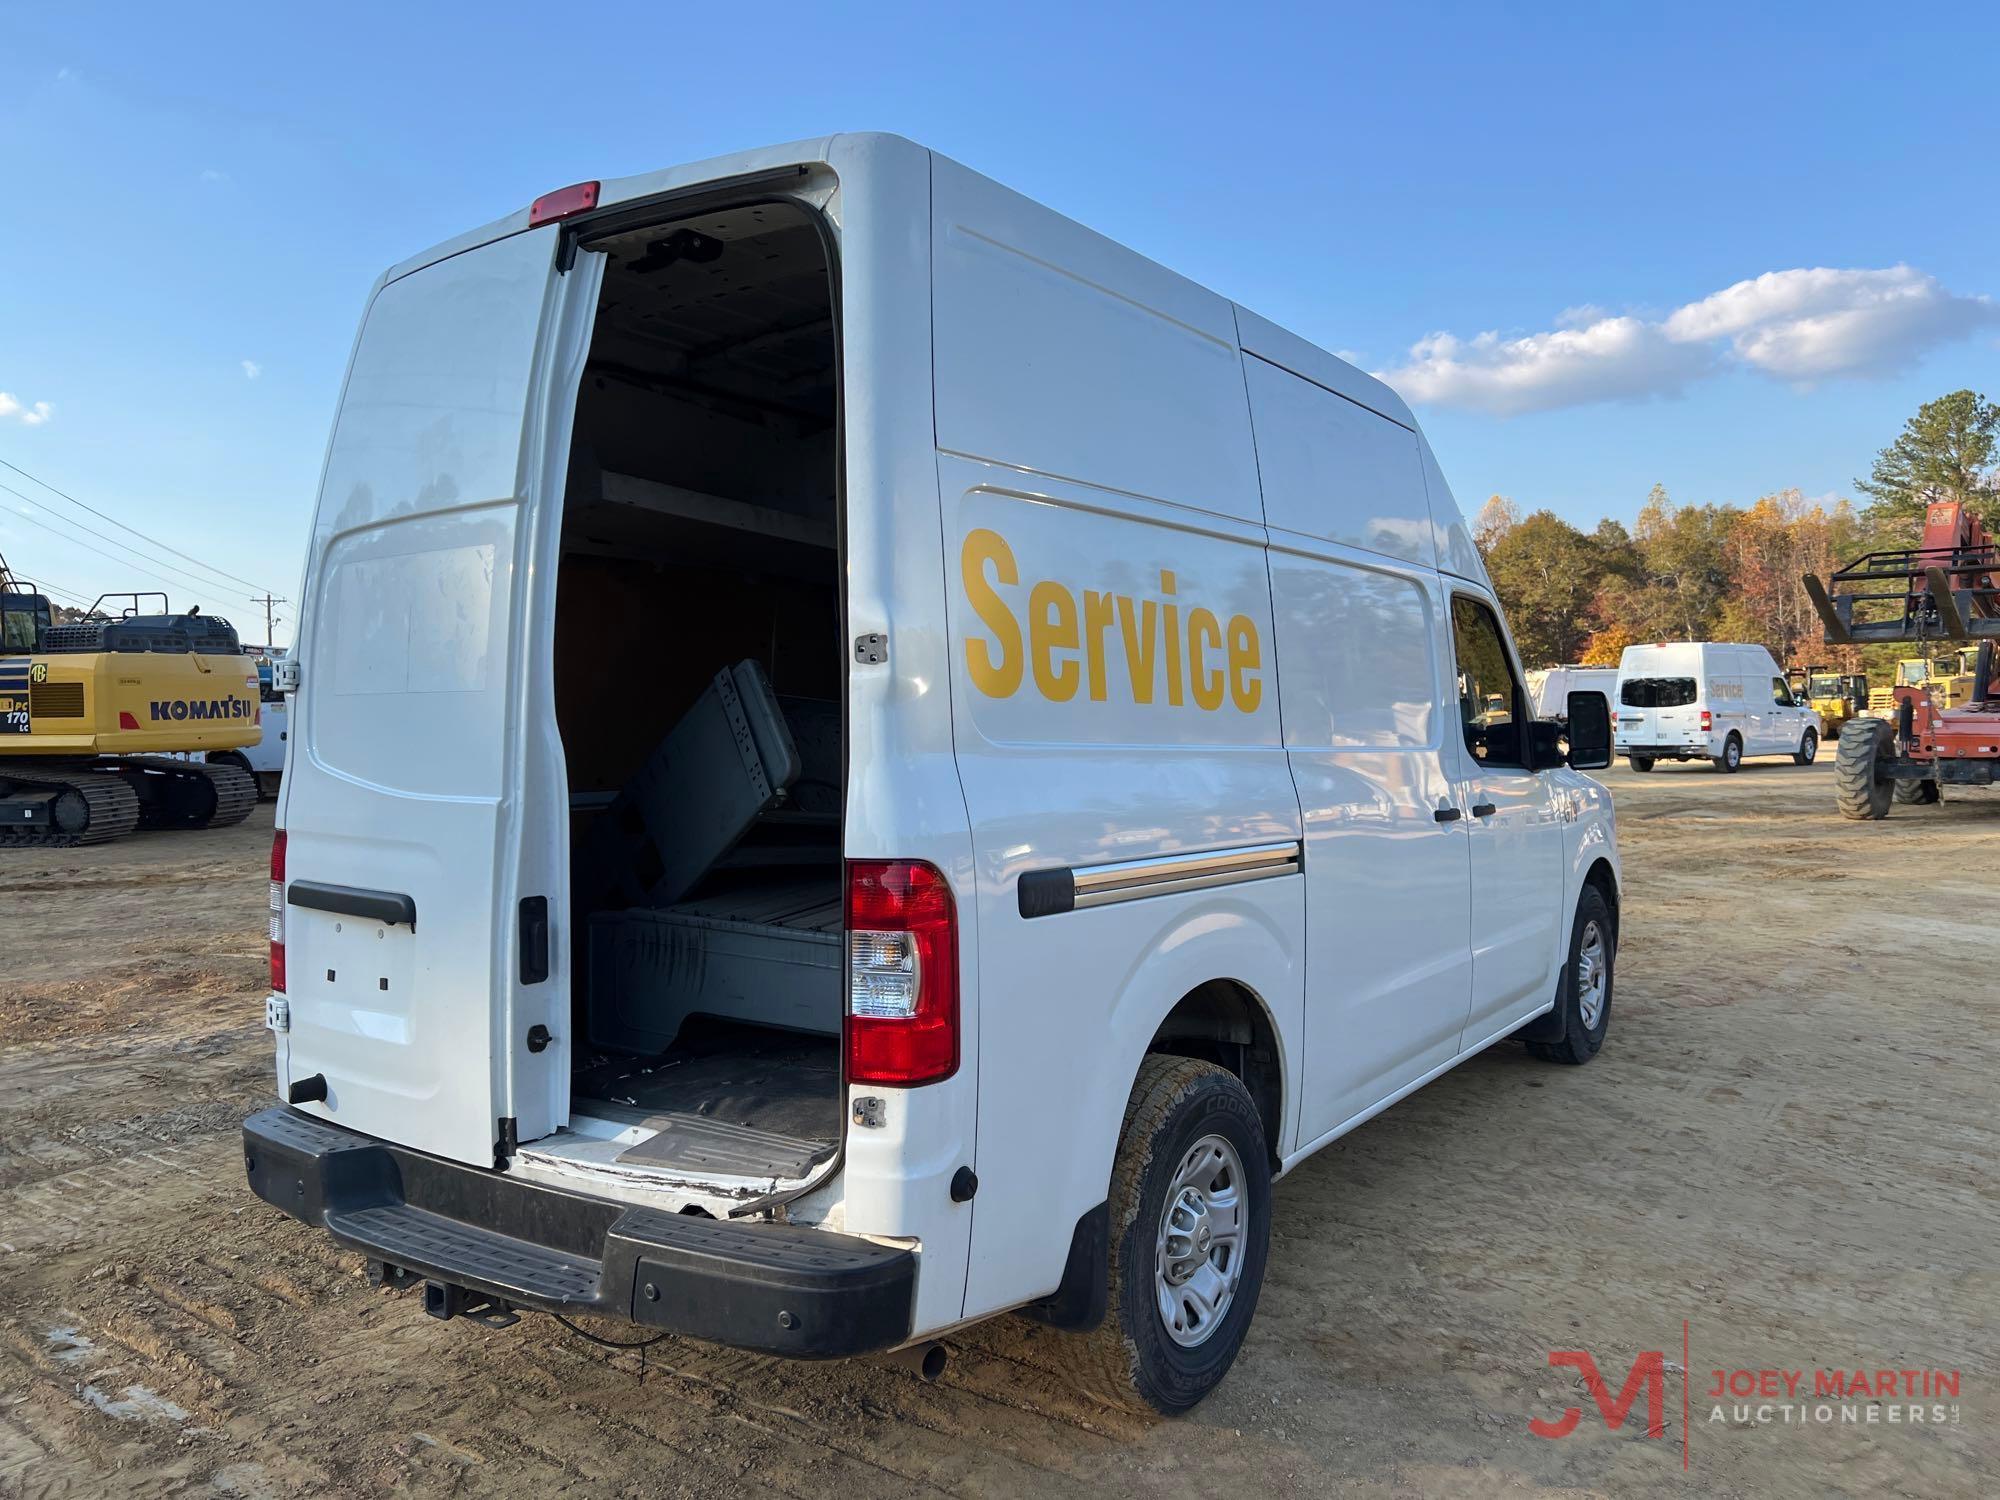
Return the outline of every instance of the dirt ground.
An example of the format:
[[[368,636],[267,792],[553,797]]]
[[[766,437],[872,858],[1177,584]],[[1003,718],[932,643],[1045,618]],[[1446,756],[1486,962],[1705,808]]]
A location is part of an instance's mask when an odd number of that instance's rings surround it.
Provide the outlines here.
[[[1122,1418],[1071,1396],[1041,1363],[1052,1332],[1007,1320],[962,1337],[939,1385],[882,1361],[803,1367],[670,1340],[641,1356],[590,1347],[539,1314],[502,1333],[425,1318],[417,1294],[371,1290],[358,1260],[252,1198],[243,1183],[236,1127],[272,1093],[261,1008],[268,807],[238,831],[135,837],[104,849],[0,855],[0,1495],[586,1494],[995,1495],[1993,1494],[2000,1486],[2000,1130],[1993,935],[2000,927],[2000,792],[1896,811],[1883,825],[1839,821],[1826,765],[1612,772],[1626,851],[1626,927],[1609,1045],[1588,1068],[1558,1069],[1503,1046],[1439,1081],[1308,1163],[1279,1185],[1269,1278],[1244,1353],[1221,1390],[1186,1420]],[[1705,1400],[1717,1370],[1934,1369],[1962,1372],[1946,1421],[1904,1424],[1807,1420]],[[1645,1350],[1664,1354],[1666,1436],[1647,1436],[1645,1397],[1615,1434],[1552,1350],[1590,1350],[1614,1392]],[[1574,1404],[1584,1420],[1559,1441],[1529,1431]]]

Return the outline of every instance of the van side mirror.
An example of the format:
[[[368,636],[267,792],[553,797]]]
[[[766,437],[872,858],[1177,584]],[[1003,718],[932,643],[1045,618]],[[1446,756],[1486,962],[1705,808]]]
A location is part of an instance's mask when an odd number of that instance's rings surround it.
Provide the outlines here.
[[[1571,691],[1567,697],[1569,747],[1567,761],[1571,767],[1582,770],[1600,769],[1610,766],[1612,759],[1612,733],[1609,703],[1605,694],[1597,691]]]

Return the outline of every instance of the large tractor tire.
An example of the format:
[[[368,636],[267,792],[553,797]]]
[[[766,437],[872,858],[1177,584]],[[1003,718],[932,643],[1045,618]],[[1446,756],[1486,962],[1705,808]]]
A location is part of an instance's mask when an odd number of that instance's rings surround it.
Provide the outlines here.
[[[1887,817],[1895,792],[1895,782],[1877,776],[1877,762],[1888,755],[1893,742],[1893,730],[1885,720],[1863,716],[1848,723],[1838,743],[1836,766],[1836,794],[1840,815],[1851,820],[1878,820]]]
[[[1938,803],[1941,799],[1939,783],[1935,779],[1898,780],[1893,783],[1893,801],[1902,805],[1930,805]]]

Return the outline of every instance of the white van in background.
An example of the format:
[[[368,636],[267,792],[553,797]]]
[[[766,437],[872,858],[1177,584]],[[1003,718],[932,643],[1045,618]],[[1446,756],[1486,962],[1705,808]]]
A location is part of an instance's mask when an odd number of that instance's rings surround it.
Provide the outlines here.
[[[1823,727],[1818,715],[1792,692],[1770,652],[1763,646],[1734,643],[1682,642],[1630,646],[1622,653],[1613,708],[1616,751],[1638,772],[1651,771],[1658,760],[1708,759],[1721,771],[1734,773],[1745,756],[1786,755],[1802,766],[1815,759]]]
[[[1618,668],[1566,664],[1528,671],[1527,681],[1534,712],[1538,718],[1566,719],[1568,696],[1571,692],[1586,691],[1603,694],[1608,703],[1615,700]]]
[[[287,685],[293,728],[270,870],[276,1104],[244,1123],[253,1191],[362,1256],[385,1283],[424,1282],[427,1311],[502,1325],[527,1310],[606,1315],[743,1348],[813,1359],[908,1347],[934,1368],[944,1331],[1014,1309],[1075,1334],[1055,1355],[1110,1399],[1176,1413],[1219,1382],[1241,1344],[1264,1274],[1274,1178],[1472,1054],[1513,1037],[1547,1061],[1586,1062],[1607,1034],[1619,924],[1618,848],[1609,793],[1580,770],[1610,762],[1609,711],[1594,693],[1571,699],[1566,744],[1532,713],[1514,648],[1456,505],[1406,405],[1382,383],[1235,304],[951,161],[895,136],[841,135],[558,192],[389,271],[370,296],[326,456]]]

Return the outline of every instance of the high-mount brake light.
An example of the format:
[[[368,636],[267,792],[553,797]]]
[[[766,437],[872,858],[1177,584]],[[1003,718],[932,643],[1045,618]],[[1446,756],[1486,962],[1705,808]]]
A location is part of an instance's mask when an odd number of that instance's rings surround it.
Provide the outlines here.
[[[848,862],[844,920],[848,967],[844,1031],[848,1081],[906,1087],[938,1082],[950,1077],[959,1065],[959,1013],[955,905],[948,882],[936,867],[917,861],[852,861]]]
[[[272,990],[280,995],[286,993],[285,896],[287,834],[282,828],[274,833],[269,870],[269,931],[270,981]]]
[[[600,181],[587,181],[549,192],[537,198],[531,205],[529,223],[531,227],[538,227],[589,211],[597,207],[600,193]]]

